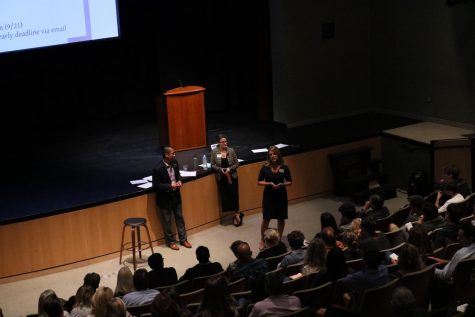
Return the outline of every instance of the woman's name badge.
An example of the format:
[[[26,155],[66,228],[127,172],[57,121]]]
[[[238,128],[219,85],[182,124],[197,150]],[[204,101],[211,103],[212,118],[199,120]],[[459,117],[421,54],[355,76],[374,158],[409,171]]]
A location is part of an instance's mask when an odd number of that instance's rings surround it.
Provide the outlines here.
[[[281,173],[284,173],[284,169],[279,169],[280,174]]]
[[[220,159],[222,158],[222,154],[217,154],[217,158],[221,158]]]

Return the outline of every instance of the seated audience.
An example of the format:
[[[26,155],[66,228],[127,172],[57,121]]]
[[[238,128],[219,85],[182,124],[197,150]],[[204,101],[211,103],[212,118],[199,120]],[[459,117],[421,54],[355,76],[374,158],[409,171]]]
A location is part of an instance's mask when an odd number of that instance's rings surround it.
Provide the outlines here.
[[[268,316],[272,315],[274,316],[292,312],[301,308],[302,306],[299,298],[295,296],[285,295],[283,293],[283,275],[279,272],[273,272],[266,275],[265,284],[269,296],[265,299],[254,304],[254,305],[248,317]]]
[[[287,236],[288,242],[291,249],[291,253],[285,256],[282,260],[277,266],[285,269],[289,265],[303,263],[304,259],[305,251],[304,243],[305,239],[304,234],[300,231],[296,230],[291,232]]]
[[[128,313],[124,301],[117,297],[113,297],[108,303],[108,310],[107,308],[108,313],[108,317],[127,317]]]
[[[245,241],[239,240],[234,240],[230,246],[230,249],[236,258],[238,258],[238,249],[239,245],[243,243]],[[230,263],[227,268],[226,271],[230,271],[234,270],[237,266],[239,262],[237,259],[235,261]]]
[[[324,227],[321,232],[317,233],[313,239],[317,238],[322,239],[322,240],[325,244],[325,245],[327,252],[332,248],[338,248],[343,250],[345,248],[344,243],[336,239],[336,235],[334,230],[332,227],[328,226],[329,227]]]
[[[148,264],[152,270],[149,273],[149,288],[155,288],[161,286],[165,286],[174,284],[178,282],[177,274],[175,268],[171,267],[164,267],[164,263],[162,255],[159,253],[153,253],[148,259]]]
[[[252,252],[248,243],[246,242],[241,242],[237,247],[235,253],[237,260],[228,266],[226,272],[226,276],[232,281],[234,281],[244,277],[248,278],[256,274],[260,273],[264,273],[268,271],[267,266],[267,262],[263,259],[257,259],[252,257]]]
[[[94,289],[89,285],[82,285],[77,291],[75,297],[75,303],[70,313],[71,316],[75,316],[86,317],[92,312],[92,298],[94,294]]]
[[[425,203],[422,210],[422,215],[419,219],[417,223],[421,224],[422,227],[426,233],[427,233],[443,226],[444,224],[444,220],[442,216],[440,216],[436,208],[433,204],[429,203]]]
[[[352,220],[356,218],[357,218],[356,206],[352,203],[343,203],[338,209],[342,216],[340,222],[340,231],[348,230],[351,226],[350,225]]]
[[[384,218],[390,215],[388,208],[384,206],[384,200],[382,196],[378,194],[374,194],[370,196],[369,201],[366,202],[361,211],[360,215],[363,220],[367,218],[367,217],[371,217],[376,220],[383,218]]]
[[[126,306],[137,306],[146,304],[151,302],[159,292],[158,290],[149,288],[149,283],[148,272],[144,269],[139,269],[135,271],[133,279],[135,291],[127,294],[123,296],[123,300]]]
[[[392,223],[389,226],[389,231],[396,231],[400,229],[404,231],[405,231],[404,234],[407,238],[407,223],[411,223],[415,222],[419,219],[422,214],[422,210],[424,203],[424,198],[420,195],[411,195],[413,196],[408,196],[407,198],[409,202],[410,211],[408,216],[405,220],[403,225],[399,228],[396,224]]]
[[[342,237],[342,241],[345,246],[343,250],[345,257],[346,261],[354,260],[363,258],[363,250],[359,247],[358,238],[356,234],[352,231],[347,230],[343,233]]]
[[[59,299],[55,292],[51,289],[47,289],[40,294],[38,302],[38,317],[48,317],[48,315],[44,307],[46,302],[50,300],[51,299]],[[68,312],[66,310],[64,313],[65,316],[69,316]]]
[[[434,244],[435,249],[442,247],[444,247],[448,244],[452,243],[457,242],[458,231],[459,227],[459,221],[464,215],[466,211],[465,206],[456,204],[450,204],[447,208],[447,214],[444,225],[439,230],[435,231],[432,235],[432,240]]]
[[[448,183],[444,185],[444,191],[445,195],[447,195],[448,199],[443,205],[439,205],[438,201],[436,201],[435,205],[438,210],[439,213],[444,213],[447,211],[447,207],[451,204],[461,202],[464,200],[464,196],[459,193],[458,192],[458,188],[456,184],[452,182],[453,183]]]
[[[326,261],[327,275],[329,279],[333,282],[335,282],[340,279],[344,277],[348,274],[348,269],[345,258],[344,253],[341,249],[337,248],[331,248],[327,253]],[[325,278],[324,280],[317,279],[314,284],[313,287],[320,285],[326,282]]]
[[[197,277],[213,275],[223,271],[221,264],[217,262],[209,262],[210,255],[209,250],[206,246],[200,246],[195,250],[196,256],[197,261],[198,259],[198,264],[192,267],[187,269],[185,273],[180,279],[180,281],[185,280],[192,280]]]
[[[99,286],[100,282],[100,275],[94,272],[92,272],[86,274],[83,279],[83,285],[88,285],[92,287],[94,292],[96,291]],[[75,296],[71,296],[68,300],[63,306],[66,311],[70,312],[72,309],[75,303]]]
[[[475,227],[470,224],[462,224],[459,229],[458,234],[458,240],[462,247],[453,256],[451,260],[446,260],[434,258],[439,264],[445,264],[445,267],[442,269],[436,268],[435,273],[435,278],[438,280],[444,280],[446,281],[451,279],[458,263],[464,259],[470,258],[475,256]]]
[[[114,296],[122,296],[135,290],[133,284],[133,275],[129,267],[125,266],[122,266],[119,270],[117,276],[117,282],[116,287],[114,292]]]
[[[151,317],[183,317],[184,314],[179,304],[166,292],[162,292],[156,296],[153,301],[151,305]]]
[[[371,217],[366,217],[362,223],[363,231],[358,242],[360,247],[364,253],[368,249],[374,246],[379,250],[385,250],[391,248],[391,244],[385,234],[377,231],[377,223],[375,219]]]
[[[113,294],[113,290],[108,287],[99,287],[94,294],[92,298],[92,310],[91,317],[108,317],[108,304],[110,300],[114,297]]]
[[[432,253],[434,249],[433,243],[430,238],[427,234],[422,225],[416,223],[410,230],[408,234],[407,242],[415,246],[418,250],[418,251],[421,256],[425,256]]]
[[[327,271],[325,267],[326,263],[326,250],[325,245],[321,239],[316,238],[312,240],[309,244],[305,254],[303,263],[302,272],[289,277],[292,279],[296,279],[302,277],[303,275],[307,275],[313,273],[317,273],[323,270]]]
[[[220,276],[210,278],[206,282],[204,288],[204,294],[196,315],[198,317],[234,317],[238,316],[237,303],[229,292],[227,278],[221,274]]]
[[[412,291],[407,288],[403,286],[396,288],[396,289],[392,295],[391,299],[391,303],[390,303],[393,308],[393,313],[394,311],[393,317],[424,317],[429,315],[423,308],[417,307],[416,300]]]
[[[287,248],[285,244],[281,241],[279,233],[277,229],[273,228],[269,228],[264,231],[263,240],[264,244],[264,248],[261,250],[257,256],[257,258],[261,258],[263,259],[276,256],[281,255],[287,252]]]
[[[457,192],[461,194],[464,197],[468,196],[471,192],[470,188],[468,184],[464,179],[460,178],[460,171],[458,167],[453,164],[444,167],[441,178],[440,178],[439,182],[435,184],[437,191],[437,196],[435,204],[438,206],[444,205],[447,200],[450,199],[442,190],[445,185],[449,183],[454,183],[457,187]]]
[[[408,273],[410,273],[418,271],[425,267],[425,265],[419,252],[417,248],[413,244],[407,243],[402,246],[398,256],[397,265],[398,263],[399,270],[395,273],[395,277],[401,277]]]
[[[48,297],[44,303],[44,311],[48,317],[60,317],[69,316],[69,314],[68,313],[63,311],[62,303],[61,302],[59,298],[55,297]]]

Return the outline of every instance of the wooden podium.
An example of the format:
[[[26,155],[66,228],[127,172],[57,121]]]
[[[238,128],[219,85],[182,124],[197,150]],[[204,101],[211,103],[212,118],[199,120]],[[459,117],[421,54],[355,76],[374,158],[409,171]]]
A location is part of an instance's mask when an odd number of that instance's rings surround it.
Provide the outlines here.
[[[205,88],[198,86],[187,86],[185,87],[180,87],[169,90],[164,93],[165,99],[165,103],[160,97],[158,108],[159,137],[162,145],[171,145],[176,151],[207,147],[207,142],[206,125],[204,103],[204,94]]]

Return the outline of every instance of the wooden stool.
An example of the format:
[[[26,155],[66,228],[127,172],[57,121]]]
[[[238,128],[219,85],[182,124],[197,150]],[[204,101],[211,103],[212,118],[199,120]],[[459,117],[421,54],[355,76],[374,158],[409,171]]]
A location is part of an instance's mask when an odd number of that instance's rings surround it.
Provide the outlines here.
[[[133,263],[134,270],[135,272],[137,263],[136,258],[136,250],[138,250],[140,260],[142,257],[142,250],[150,248],[153,254],[153,248],[151,239],[148,228],[146,224],[146,218],[128,218],[124,220],[124,223],[122,233],[119,264],[122,264],[122,254],[123,250],[132,251]],[[131,242],[124,243],[124,234],[127,227],[131,227]],[[140,230],[141,226],[145,228],[148,238],[148,242],[141,241]],[[131,247],[127,247],[130,243]],[[145,248],[142,246],[145,245]]]

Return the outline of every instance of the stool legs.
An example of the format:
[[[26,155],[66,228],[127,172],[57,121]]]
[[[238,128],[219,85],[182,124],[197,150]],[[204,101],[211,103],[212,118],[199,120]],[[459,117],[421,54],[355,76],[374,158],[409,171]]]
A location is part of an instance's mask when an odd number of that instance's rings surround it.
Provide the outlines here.
[[[151,237],[149,231],[148,226],[144,226],[145,230],[146,228],[147,237],[148,235],[148,240],[150,248],[151,248],[152,254],[154,253],[152,244]]]
[[[135,233],[136,227],[134,226],[133,225],[131,229],[132,247],[133,262],[134,272],[136,269],[136,263],[135,248],[136,244],[135,237]],[[139,230],[140,232],[140,227]]]
[[[124,236],[126,225],[124,225],[123,228],[121,237],[121,241],[120,254],[119,264],[122,264],[122,258],[123,250],[124,240]]]

